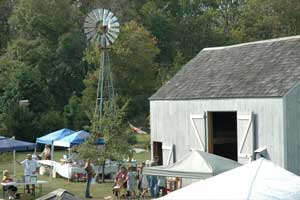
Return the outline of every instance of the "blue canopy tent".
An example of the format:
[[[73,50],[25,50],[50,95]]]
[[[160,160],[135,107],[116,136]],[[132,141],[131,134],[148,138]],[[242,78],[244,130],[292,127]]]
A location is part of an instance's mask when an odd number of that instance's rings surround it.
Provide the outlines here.
[[[5,138],[1,139],[0,137],[0,152],[6,152],[20,150],[26,150],[33,149],[37,146],[36,145],[35,143],[31,143],[22,141],[9,138]]]
[[[58,140],[69,135],[73,134],[75,131],[68,129],[64,128],[48,134],[44,136],[40,137],[36,139],[36,143],[47,144],[52,145],[54,141]]]
[[[15,152],[18,150],[26,150],[33,149],[37,146],[36,145],[35,143],[31,143],[23,141],[13,139],[9,138],[1,137],[0,140],[0,152],[8,152],[13,151],[14,161],[14,179],[16,175],[16,165],[15,163],[16,159]]]
[[[46,144],[51,145],[51,159],[53,159],[54,149],[54,147],[53,142],[69,135],[73,134],[75,131],[68,129],[64,128],[48,134],[39,138],[37,138],[36,143]]]
[[[58,140],[54,141],[53,144],[54,146],[69,147],[73,146],[74,145],[79,145],[85,142],[85,141],[89,136],[90,138],[90,133],[83,130],[75,132],[74,133]],[[104,139],[100,138],[102,139],[98,139],[96,142],[97,145],[103,145],[104,143]],[[70,156],[70,151],[69,154]]]
[[[54,141],[54,146],[69,147],[73,146],[74,145],[79,145],[83,143],[89,136],[90,138],[90,133],[87,132],[83,130],[76,132],[72,134],[60,139],[61,140]],[[103,145],[104,143],[104,139],[98,139],[96,142],[97,145]]]

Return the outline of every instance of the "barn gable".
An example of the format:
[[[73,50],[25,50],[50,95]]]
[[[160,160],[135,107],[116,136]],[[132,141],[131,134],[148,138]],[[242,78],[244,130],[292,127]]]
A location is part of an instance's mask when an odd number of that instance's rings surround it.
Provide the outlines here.
[[[156,92],[149,100],[174,100],[195,99],[218,98],[235,98],[268,97],[282,97],[294,86],[300,81],[300,36],[293,36],[284,38],[254,42],[218,48],[208,48],[204,49],[194,58],[190,61],[167,83]]]

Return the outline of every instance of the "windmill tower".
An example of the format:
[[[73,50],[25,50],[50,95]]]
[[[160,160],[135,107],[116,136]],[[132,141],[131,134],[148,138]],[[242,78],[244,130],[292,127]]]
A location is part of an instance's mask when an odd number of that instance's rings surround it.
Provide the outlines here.
[[[109,56],[108,49],[114,42],[118,36],[119,32],[119,25],[117,17],[111,12],[109,10],[100,8],[101,9],[96,9],[90,12],[85,19],[84,26],[84,31],[87,37],[88,41],[95,44],[101,50],[100,68],[98,76],[98,80],[97,93],[95,107],[95,118],[99,123],[103,119],[104,111],[104,105],[108,106],[106,110],[114,111],[115,107],[114,102],[114,91],[113,84],[112,75]],[[95,127],[97,131],[101,131],[101,127]]]

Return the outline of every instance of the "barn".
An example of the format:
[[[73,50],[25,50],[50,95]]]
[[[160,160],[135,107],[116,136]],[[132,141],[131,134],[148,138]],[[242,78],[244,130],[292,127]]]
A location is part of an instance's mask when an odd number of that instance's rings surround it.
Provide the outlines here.
[[[158,158],[160,164],[169,164],[181,158],[192,149],[197,149],[235,160],[243,164],[256,159],[255,151],[260,151],[263,156],[294,173],[299,174],[300,166],[300,82],[300,36],[288,37],[222,47],[206,48],[186,64],[177,74],[150,97],[151,142],[152,156]]]

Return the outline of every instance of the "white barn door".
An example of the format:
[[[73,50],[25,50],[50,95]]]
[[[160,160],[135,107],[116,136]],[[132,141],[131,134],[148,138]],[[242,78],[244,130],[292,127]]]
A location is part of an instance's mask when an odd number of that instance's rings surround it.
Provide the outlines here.
[[[237,125],[238,153],[238,162],[242,164],[245,164],[252,161],[253,160],[254,150],[254,131],[253,114],[251,113],[237,113]]]
[[[197,149],[198,149],[201,151],[207,151],[206,138],[206,124],[205,113],[200,114],[202,115],[190,115],[190,119],[194,132],[195,135],[197,139],[199,147],[198,145]]]
[[[170,145],[164,144],[162,145],[163,157],[163,165],[168,165],[174,163],[174,145],[172,144]]]

